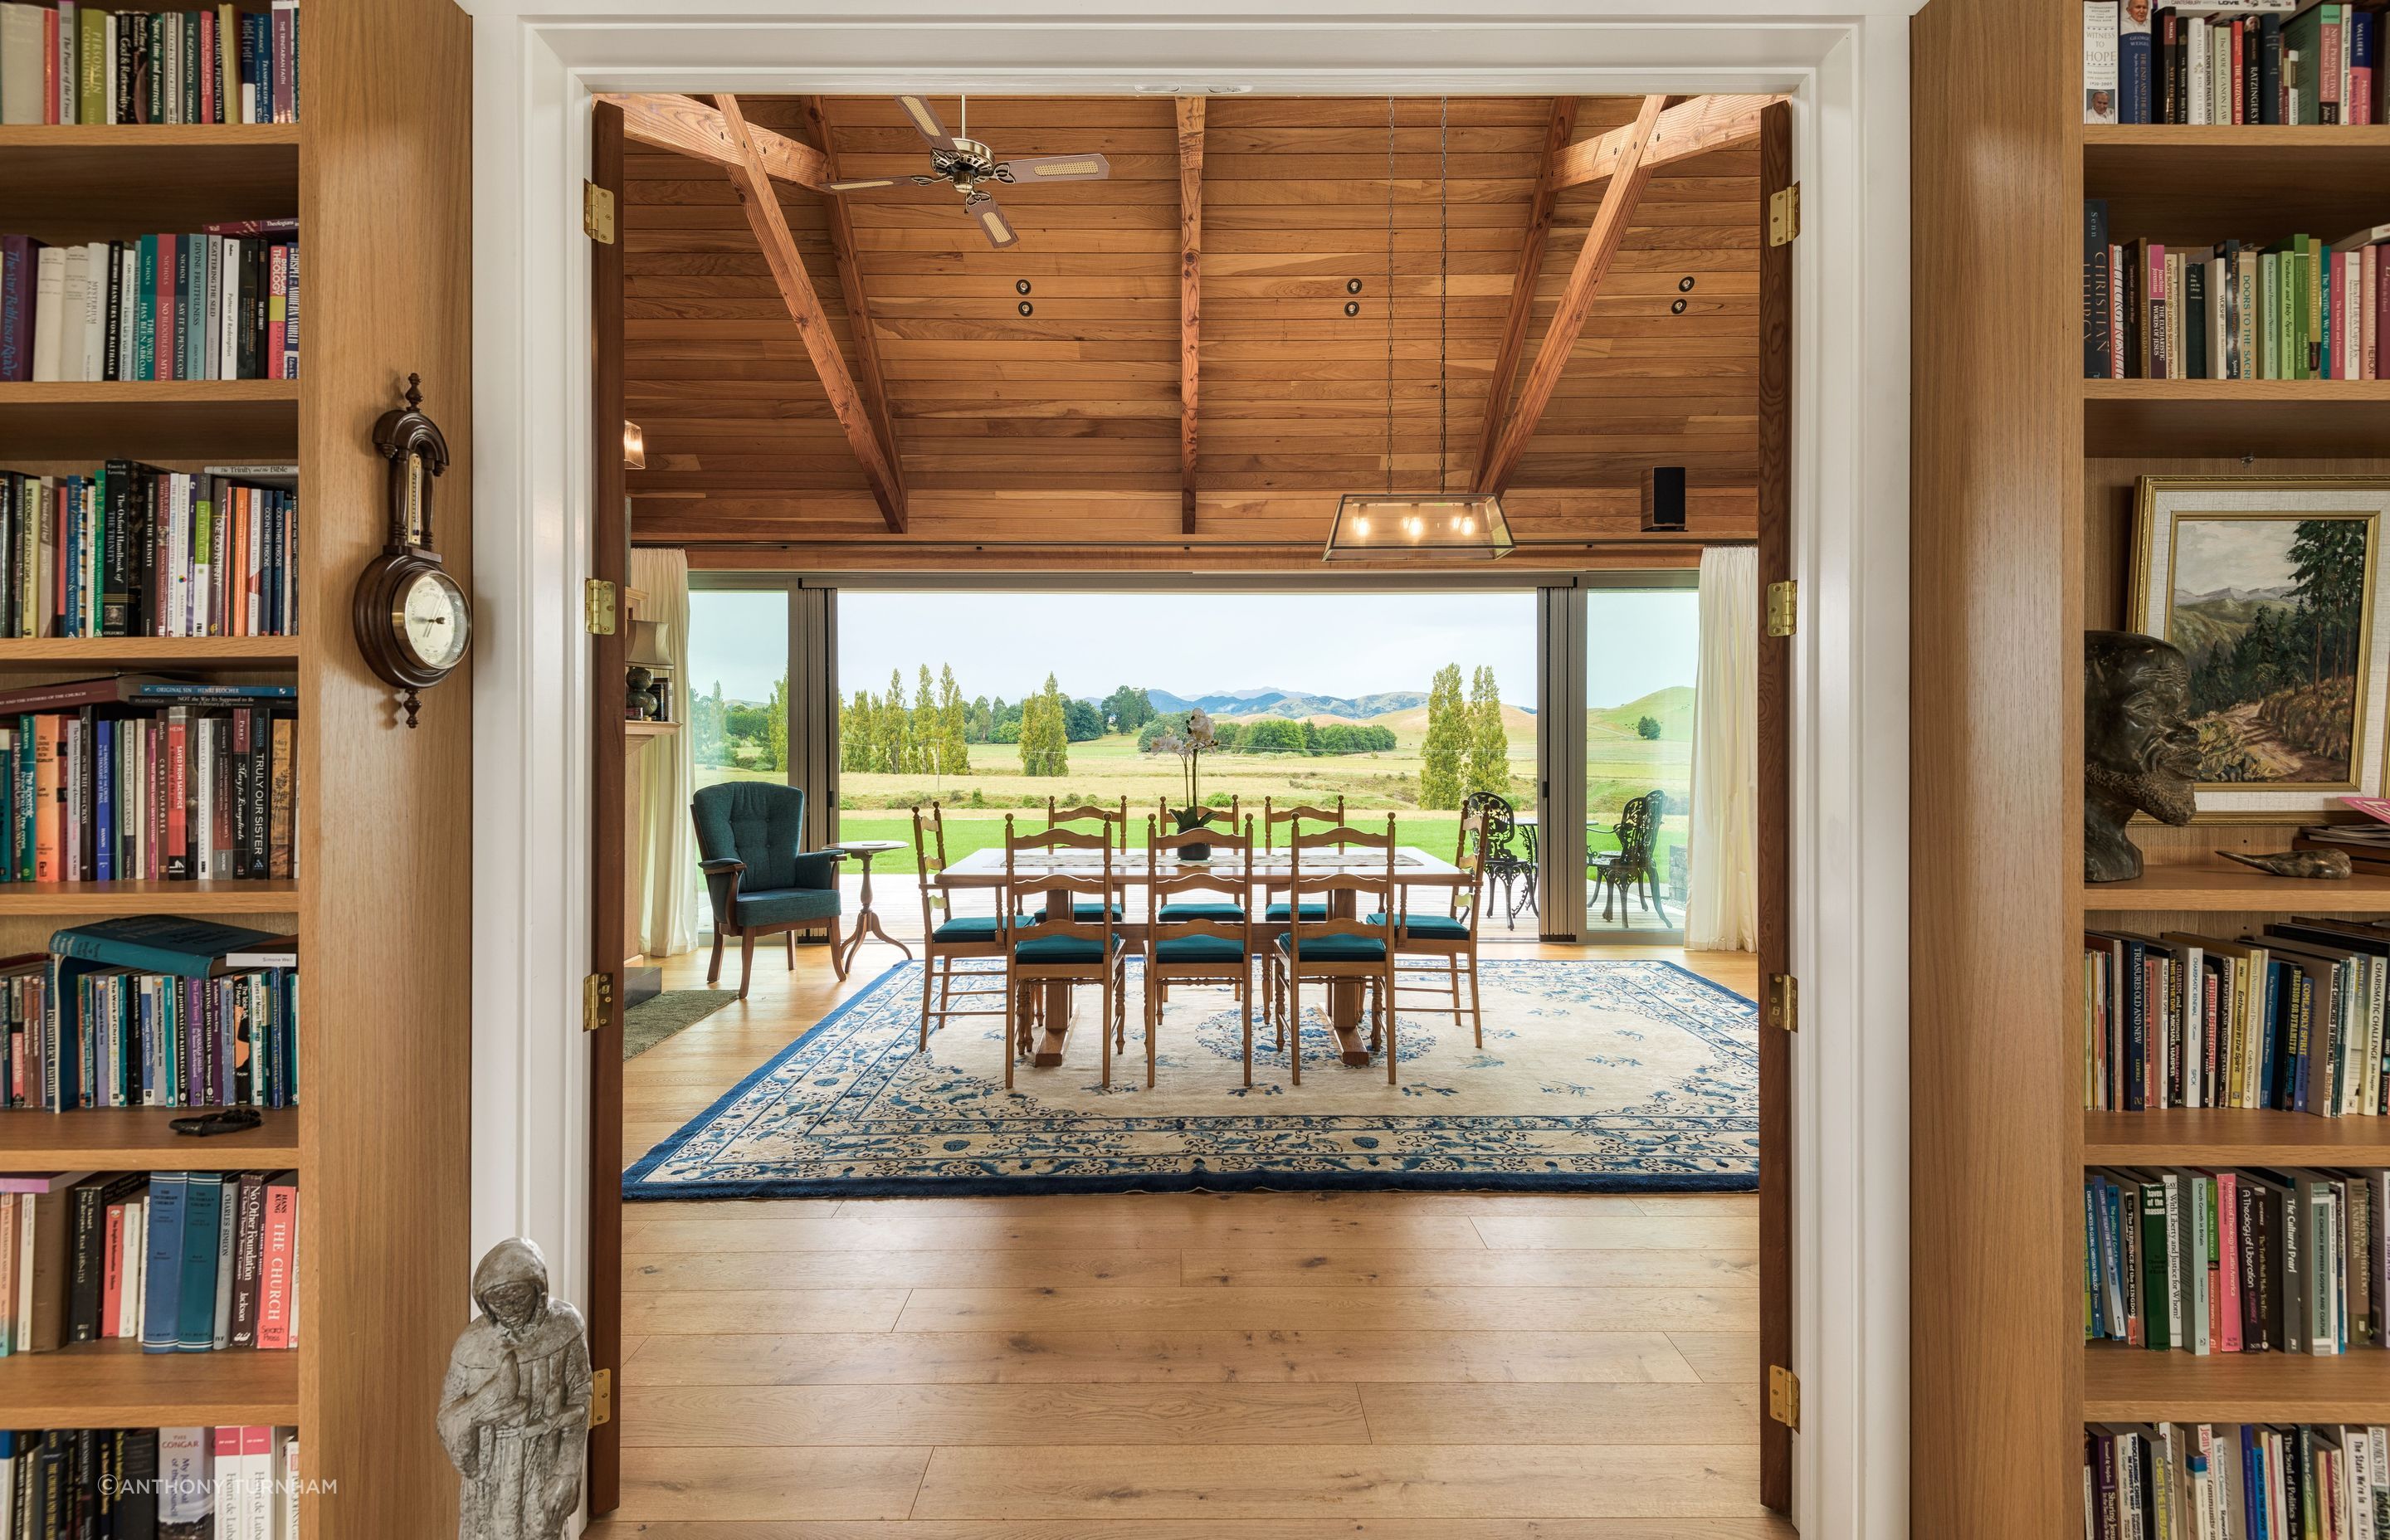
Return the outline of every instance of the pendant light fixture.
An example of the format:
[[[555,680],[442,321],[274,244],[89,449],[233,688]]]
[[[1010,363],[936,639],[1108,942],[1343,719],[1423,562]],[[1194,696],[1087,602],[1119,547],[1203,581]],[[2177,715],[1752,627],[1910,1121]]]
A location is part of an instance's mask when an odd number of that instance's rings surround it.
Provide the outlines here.
[[[1386,362],[1385,490],[1381,493],[1348,493],[1341,500],[1323,556],[1325,561],[1387,561],[1425,556],[1443,559],[1497,559],[1514,547],[1498,495],[1449,491],[1448,371],[1448,97],[1439,103],[1438,470],[1434,491],[1396,492],[1394,474],[1394,263],[1395,100],[1387,101]]]

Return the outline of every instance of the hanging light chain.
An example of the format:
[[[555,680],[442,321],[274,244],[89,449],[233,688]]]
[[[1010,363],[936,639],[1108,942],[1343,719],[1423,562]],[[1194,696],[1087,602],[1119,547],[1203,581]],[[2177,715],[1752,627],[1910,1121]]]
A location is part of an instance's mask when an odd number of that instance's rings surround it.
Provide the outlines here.
[[[1439,140],[1439,367],[1438,371],[1439,436],[1438,492],[1446,493],[1448,458],[1447,314],[1448,286],[1448,97],[1440,98]]]
[[[1394,476],[1394,250],[1395,99],[1390,96],[1387,99],[1387,174],[1385,376],[1386,398],[1385,464],[1386,493],[1393,494]]]

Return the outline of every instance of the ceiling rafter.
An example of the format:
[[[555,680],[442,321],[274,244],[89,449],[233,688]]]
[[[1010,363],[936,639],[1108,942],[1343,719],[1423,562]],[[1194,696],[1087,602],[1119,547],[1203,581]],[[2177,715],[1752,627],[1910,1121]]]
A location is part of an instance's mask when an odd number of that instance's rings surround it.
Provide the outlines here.
[[[1644,137],[1638,163],[1648,173],[1713,150],[1757,141],[1762,110],[1783,98],[1777,96],[1713,95],[1692,98],[1662,111],[1651,132]],[[1636,124],[1630,123],[1565,149],[1552,179],[1555,188],[1563,189],[1614,175]]]
[[[1481,468],[1490,461],[1498,440],[1524,345],[1558,199],[1560,166],[1574,135],[1579,103],[1574,96],[1554,99],[1537,180],[1502,333],[1488,384],[1479,443],[1473,465]]]
[[[725,168],[737,190],[765,262],[832,408],[890,531],[904,533],[907,517],[905,494],[893,466],[852,376],[794,242],[759,147],[733,96],[717,95],[719,115],[739,158]]]
[[[1594,297],[1621,245],[1636,204],[1654,168],[1645,162],[1644,151],[1662,115],[1665,96],[1647,95],[1633,122],[1603,138],[1603,143],[1623,133],[1610,178],[1551,322],[1492,453],[1481,459],[1473,488],[1477,494],[1499,494],[1506,488],[1549,402],[1590,312]]]
[[[856,255],[856,242],[846,202],[833,194],[825,204],[836,267],[856,355],[856,382],[884,446],[900,502],[906,500],[901,448],[896,436],[894,416],[886,395],[884,376],[866,288]],[[820,96],[806,96],[803,105],[805,121],[822,159],[829,180],[838,179],[838,160]]]
[[[1180,246],[1180,447],[1182,533],[1193,534],[1197,526],[1196,478],[1200,383],[1200,288],[1205,102],[1201,96],[1176,100]]]
[[[723,112],[686,96],[667,94],[604,94],[597,98],[622,108],[624,135],[634,141],[707,160],[728,169],[741,163],[739,148]],[[822,191],[835,178],[823,153],[765,127],[750,124],[745,127],[767,176]]]

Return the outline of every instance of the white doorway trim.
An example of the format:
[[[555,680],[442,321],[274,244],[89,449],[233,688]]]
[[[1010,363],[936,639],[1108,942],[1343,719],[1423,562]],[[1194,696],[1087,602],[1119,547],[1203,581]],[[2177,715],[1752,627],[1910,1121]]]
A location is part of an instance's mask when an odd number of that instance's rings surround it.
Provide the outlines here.
[[[1908,138],[1907,0],[1867,0],[1831,13],[1767,3],[1513,0],[1497,15],[1425,0],[1244,0],[1189,17],[1185,0],[1050,0],[1035,14],[959,13],[918,0],[845,0],[851,10],[803,0],[714,0],[696,18],[649,0],[468,0],[475,15],[475,516],[482,632],[476,665],[474,1233],[477,1250],[509,1233],[537,1238],[569,1296],[586,1285],[586,1057],[576,1008],[585,951],[589,680],[578,589],[588,567],[587,290],[579,207],[591,90],[1113,92],[1244,83],[1263,92],[1343,94],[1785,91],[1792,96],[1805,227],[1795,262],[1792,552],[1803,603],[1793,666],[1793,956],[1805,1008],[1794,1052],[1794,1310],[1805,1411],[1796,1448],[1796,1518],[1805,1534],[1871,1540],[1906,1534],[1908,1511]]]

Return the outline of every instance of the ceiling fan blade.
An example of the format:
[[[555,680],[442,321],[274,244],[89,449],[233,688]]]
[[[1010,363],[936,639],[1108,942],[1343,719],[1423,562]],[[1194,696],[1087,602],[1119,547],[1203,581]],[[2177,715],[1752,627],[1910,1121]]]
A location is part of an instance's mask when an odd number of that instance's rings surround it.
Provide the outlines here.
[[[944,150],[956,149],[956,143],[925,96],[910,95],[899,95],[894,98],[916,128],[933,148]]]
[[[824,190],[834,193],[838,193],[906,185],[913,179],[899,177],[883,177],[864,179],[845,180],[829,183],[824,186]]]
[[[1002,180],[1014,183],[1050,181],[1107,179],[1110,173],[1108,159],[1099,152],[1080,155],[1060,155],[1013,160],[1001,162],[996,171]]]
[[[994,248],[1004,249],[1018,243],[1019,236],[992,197],[983,196],[971,200],[967,206],[968,212],[977,221]]]

